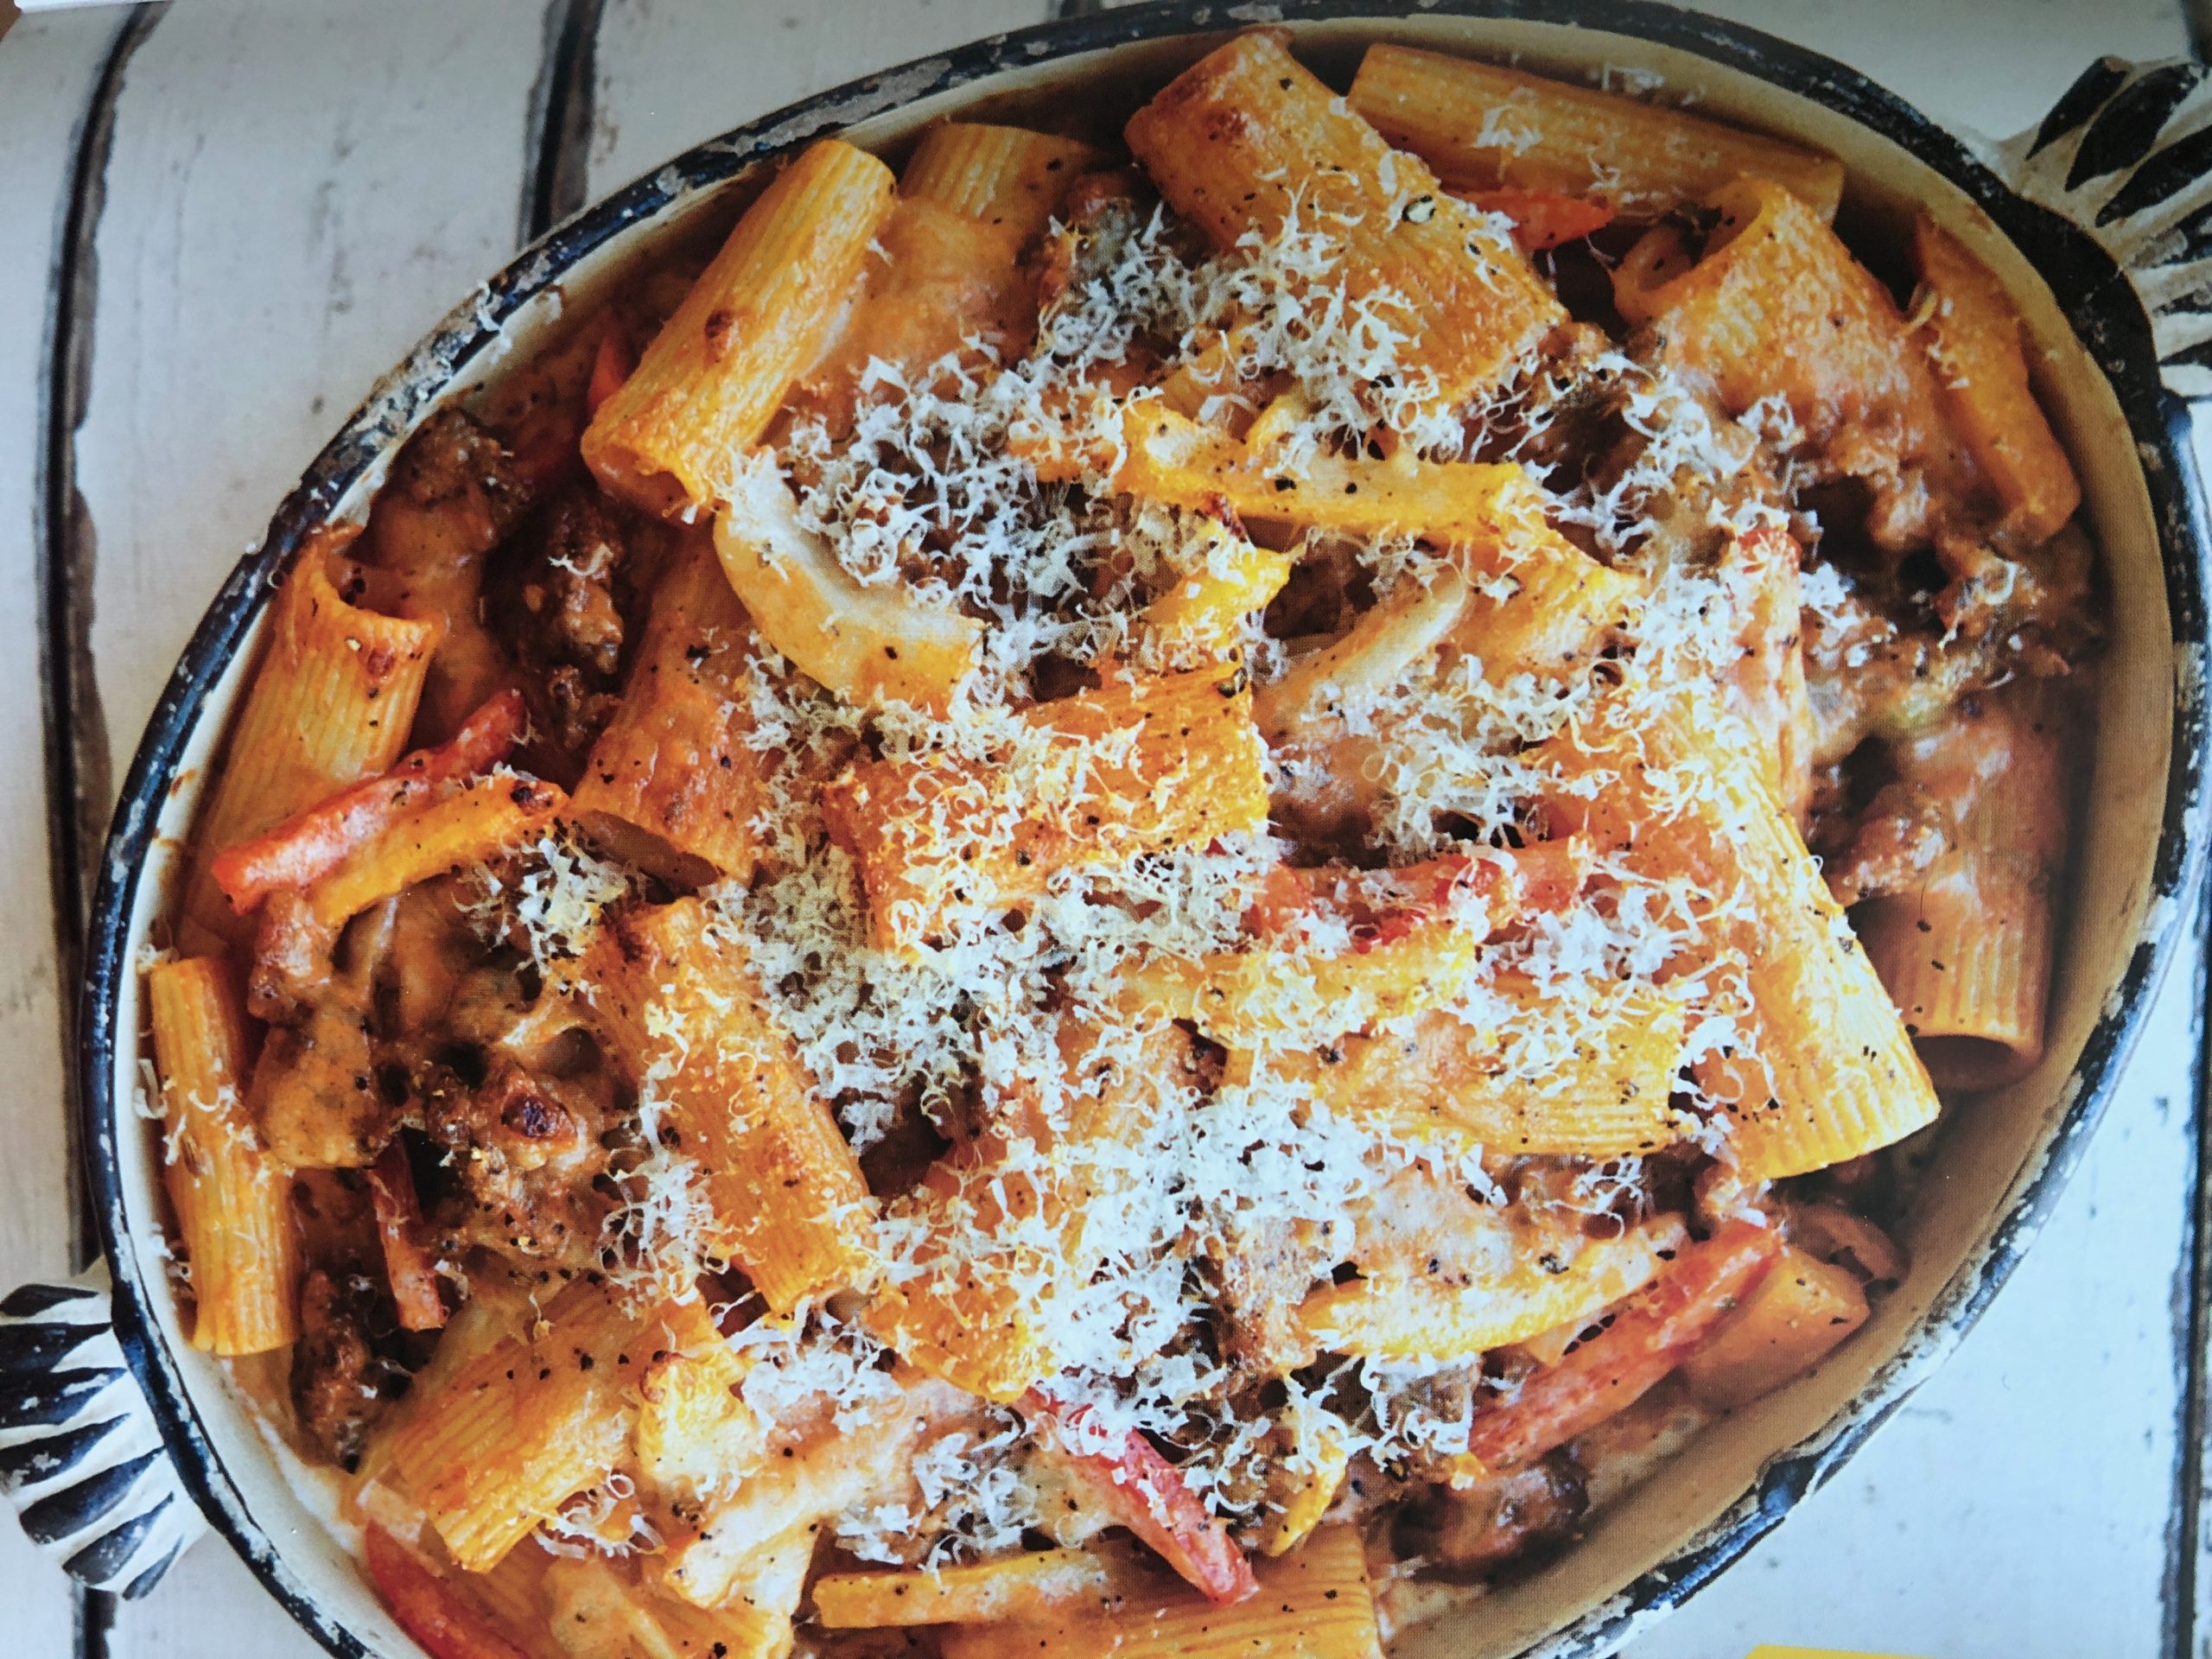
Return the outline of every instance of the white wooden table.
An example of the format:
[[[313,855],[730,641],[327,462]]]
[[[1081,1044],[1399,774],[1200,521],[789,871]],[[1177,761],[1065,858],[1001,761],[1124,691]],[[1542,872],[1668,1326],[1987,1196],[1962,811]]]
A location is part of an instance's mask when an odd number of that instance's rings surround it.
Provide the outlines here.
[[[208,595],[337,421],[448,306],[542,226],[693,142],[814,90],[995,30],[1042,20],[1050,0],[181,0],[169,10],[106,9],[26,17],[0,43],[0,704],[19,709],[0,796],[0,868],[10,934],[0,963],[0,1286],[83,1260],[63,1092],[61,990],[70,983],[86,868],[143,720]],[[2145,1046],[2037,1249],[1957,1356],[1842,1474],[1717,1586],[1631,1650],[1635,1659],[1734,1659],[1758,1641],[1973,1659],[2212,1653],[2212,1563],[2202,1549],[2204,1271],[2197,1268],[2200,971],[2173,974]],[[1862,68],[1942,119],[1998,134],[2024,125],[2099,52],[2153,58],[2187,49],[2178,0],[1707,0],[1707,8],[1793,37]],[[12,1529],[0,1523],[0,1656],[302,1659],[314,1650],[219,1542],[201,1545],[142,1604],[85,1605]],[[30,711],[48,710],[42,757]]]

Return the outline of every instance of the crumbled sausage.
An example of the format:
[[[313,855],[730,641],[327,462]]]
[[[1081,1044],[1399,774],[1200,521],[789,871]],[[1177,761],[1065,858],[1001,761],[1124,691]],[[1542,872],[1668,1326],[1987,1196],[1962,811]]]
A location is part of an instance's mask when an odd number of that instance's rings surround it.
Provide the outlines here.
[[[598,1110],[576,1090],[496,1053],[490,1059],[481,1083],[473,1086],[449,1067],[432,1065],[420,1084],[428,1135],[446,1149],[460,1189],[441,1215],[453,1243],[486,1244],[513,1253],[588,1266],[592,1263],[604,1200],[594,1185],[608,1162]]]
[[[1565,1453],[1555,1453],[1537,1465],[1513,1474],[1479,1480],[1465,1488],[1431,1487],[1408,1504],[1398,1521],[1407,1553],[1421,1554],[1437,1565],[1462,1573],[1487,1571],[1547,1544],[1572,1539],[1588,1506],[1580,1471]]]
[[[388,1294],[367,1274],[317,1270],[308,1273],[301,1292],[302,1337],[293,1353],[289,1389],[301,1430],[348,1472],[357,1468],[369,1429],[409,1385],[409,1374],[387,1351],[397,1326]]]
[[[628,632],[620,595],[632,554],[632,528],[588,483],[577,483],[556,496],[517,533],[499,601],[530,707],[537,749],[559,775],[574,776],[619,704],[623,652]]]

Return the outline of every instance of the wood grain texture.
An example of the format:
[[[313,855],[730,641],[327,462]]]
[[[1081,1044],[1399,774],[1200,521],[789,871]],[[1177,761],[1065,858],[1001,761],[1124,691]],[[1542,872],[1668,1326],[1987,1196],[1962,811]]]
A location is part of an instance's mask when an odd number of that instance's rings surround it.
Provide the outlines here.
[[[327,0],[285,7],[204,0],[170,10],[131,62],[118,94],[105,207],[95,241],[99,278],[87,402],[74,453],[92,544],[92,647],[106,731],[118,777],[165,678],[216,586],[321,445],[379,375],[461,296],[510,257],[536,146],[530,107],[544,35],[544,0],[398,0],[368,12]],[[107,1646],[118,1659],[230,1659],[242,1652],[283,1659],[317,1651],[219,1543],[194,1551],[147,1601],[121,1608]]]
[[[41,704],[41,613],[32,598],[35,549],[43,526],[41,440],[50,387],[46,334],[81,118],[120,22],[112,12],[15,21],[0,55],[0,554],[16,602],[0,608],[0,695],[16,709],[10,786],[0,793],[0,889],[11,946],[0,959],[0,1052],[9,1058],[11,1084],[0,1106],[0,1294],[25,1280],[67,1275],[72,1268],[73,1177],[65,1092],[54,903],[36,713]],[[0,1609],[5,1609],[8,1647],[28,1655],[62,1655],[73,1641],[74,1600],[67,1582],[13,1525],[0,1522]]]
[[[868,0],[766,0],[736,7],[721,0],[606,0],[597,44],[592,125],[587,170],[589,196],[595,200],[685,149],[756,116],[850,79],[990,35],[1046,21],[1048,0],[902,0],[896,5]]]
[[[404,0],[364,13],[331,0],[275,8],[239,0],[203,0],[170,13],[132,63],[122,91],[97,251],[100,276],[87,415],[77,442],[78,474],[97,540],[92,646],[118,776],[180,650],[223,575],[263,530],[278,499],[372,385],[457,300],[511,256],[531,143],[528,111],[541,39],[543,0],[478,0],[467,7]]]

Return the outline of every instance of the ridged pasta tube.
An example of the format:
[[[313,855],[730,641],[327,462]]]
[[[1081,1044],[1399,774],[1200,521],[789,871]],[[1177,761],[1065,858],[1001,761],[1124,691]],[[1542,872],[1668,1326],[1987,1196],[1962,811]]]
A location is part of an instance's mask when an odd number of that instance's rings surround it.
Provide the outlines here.
[[[1328,1287],[1311,1294],[1298,1309],[1297,1319],[1307,1340],[1322,1351],[1404,1363],[1464,1360],[1594,1313],[1657,1278],[1687,1236],[1679,1218],[1666,1217],[1611,1238],[1586,1239],[1570,1258],[1516,1251],[1507,1272],[1494,1280],[1461,1286],[1396,1272]]]
[[[604,1285],[580,1281],[548,1303],[533,1333],[501,1337],[434,1389],[419,1389],[382,1448],[398,1479],[419,1503],[456,1562],[471,1572],[486,1572],[572,1496],[603,1479],[628,1451],[636,1414],[633,1389],[652,1352],[664,1343],[657,1317],[633,1315]]]
[[[992,226],[1018,251],[1044,232],[1074,178],[1099,162],[1098,152],[1078,141],[1020,128],[978,123],[947,123],[925,133],[899,177],[899,193],[902,198],[934,203]]]
[[[1272,1074],[1298,1081],[1337,1116],[1403,1135],[1448,1138],[1505,1155],[1618,1156],[1653,1152],[1680,1139],[1685,1125],[1669,1101],[1684,1051],[1685,1015],[1681,1004],[1649,988],[1586,981],[1541,989],[1523,979],[1494,982],[1491,988],[1518,1010],[1495,1028],[1443,1008],[1421,1014],[1402,1027],[1271,1054],[1263,1062]]]
[[[1657,218],[1745,175],[1776,180],[1805,201],[1824,220],[1833,219],[1844,181],[1843,164],[1831,157],[1696,116],[1499,66],[1380,42],[1367,49],[1348,97],[1351,106],[1394,144],[1417,154],[1452,187],[1471,190],[1521,188],[1594,199],[1634,218]]]
[[[1109,1655],[1171,1659],[1382,1659],[1382,1649],[1363,1547],[1355,1526],[1322,1527],[1295,1550],[1255,1565],[1260,1592],[1242,1602],[1221,1606],[1182,1586],[1118,1596],[1097,1605],[1077,1604],[1045,1621],[955,1626],[943,1638],[944,1659],[1001,1659],[1004,1655],[1048,1653],[1058,1659],[1103,1659]]]
[[[1596,785],[1594,797],[1565,788],[1551,805],[1561,825],[1589,831],[1657,880],[1682,875],[1713,899],[1712,950],[1740,964],[1746,1044],[1728,1055],[1699,1062],[1699,1079],[1732,1119],[1732,1154],[1747,1180],[1764,1180],[1817,1169],[1885,1147],[1935,1120],[1941,1105],[1897,1010],[1790,817],[1769,789],[1756,741],[1712,688],[1699,682],[1662,690],[1632,680],[1572,737],[1548,745],[1548,757],[1567,779]]]
[[[684,540],[655,590],[645,628],[617,711],[594,743],[570,805],[594,836],[633,861],[667,875],[749,880],[760,855],[753,822],[764,806],[763,775],[773,761],[746,740],[752,726],[743,688],[746,668],[754,649],[753,629],[712,550],[700,538]]]
[[[362,779],[388,770],[405,750],[430,659],[442,637],[436,623],[384,615],[352,602],[337,583],[349,568],[334,559],[331,541],[318,538],[303,550],[272,607],[267,645],[256,669],[195,836],[196,858],[188,891],[180,941],[191,950],[242,940],[251,929],[232,912],[208,869],[213,855]]]
[[[1137,855],[1260,829],[1268,815],[1264,756],[1243,674],[1211,669],[1122,684],[1035,706],[991,753],[939,751],[906,760],[860,762],[824,794],[830,836],[858,861],[877,948],[911,952],[957,920],[1021,906],[1041,896],[1058,871],[1114,868]]]
[[[2081,502],[2080,483],[2030,385],[2021,317],[2003,289],[1983,264],[1923,213],[1914,226],[1913,256],[1929,309],[1923,335],[1950,419],[2003,505],[2002,534],[2011,545],[2031,547],[2050,538],[2066,524]]]
[[[1507,235],[1446,193],[1421,160],[1392,148],[1358,112],[1293,57],[1279,32],[1262,30],[1243,34],[1188,68],[1128,122],[1125,139],[1170,205],[1222,250],[1233,250],[1249,235],[1272,241],[1291,223],[1326,240],[1331,256],[1313,285],[1335,290],[1402,333],[1402,373],[1427,379],[1427,408],[1446,409],[1496,385],[1567,315]]]
[[[1916,791],[1948,827],[1948,847],[1907,889],[1874,899],[1864,907],[1862,930],[1867,951],[1936,1081],[1965,1089],[1991,1087],[2021,1076],[2043,1057],[2056,926],[2056,879],[2069,839],[2062,748],[2068,717],[2058,681],[2028,681],[1962,700],[1926,732],[1891,746],[1897,787]]]
[[[192,1274],[194,1346],[226,1357],[257,1353],[287,1346],[298,1338],[301,1255],[290,1204],[290,1174],[264,1147],[243,1097],[248,1039],[232,969],[219,959],[197,957],[160,962],[147,973],[147,990],[167,1154],[162,1173]]]
[[[584,977],[600,987],[597,1006],[607,1034],[644,1090],[664,1097],[666,1128],[696,1167],[712,1214],[708,1246],[743,1268],[761,1296],[779,1312],[870,1277],[873,1202],[854,1154],[791,1047],[766,1010],[753,965],[736,934],[718,925],[703,901],[687,899],[628,912],[603,931],[584,957]]]
[[[860,280],[864,258],[893,201],[893,176],[883,162],[842,141],[823,139],[782,169],[744,213],[728,240],[643,355],[635,372],[601,404],[582,438],[583,458],[607,490],[648,511],[674,517],[711,509],[728,493],[729,464],[762,435],[798,374],[817,356]]]

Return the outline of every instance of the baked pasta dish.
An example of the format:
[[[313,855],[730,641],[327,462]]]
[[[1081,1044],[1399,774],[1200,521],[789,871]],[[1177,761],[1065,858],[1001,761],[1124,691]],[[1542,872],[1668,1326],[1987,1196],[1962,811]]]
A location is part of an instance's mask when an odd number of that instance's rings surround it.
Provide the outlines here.
[[[1840,162],[1647,100],[1385,44],[1338,91],[1262,29],[1214,49],[1118,125],[1067,133],[941,124],[888,162],[826,139],[767,170],[718,251],[631,276],[543,350],[411,437],[365,518],[302,548],[284,577],[150,958],[147,1114],[160,1120],[186,1324],[329,1485],[391,1617],[437,1659],[779,1659],[785,1654],[1378,1656],[1395,1630],[1543,1560],[1702,1424],[1821,1363],[1906,1269],[1894,1243],[1941,1096],[2009,1081],[2038,1062],[2067,851],[2067,753],[2095,642],[2096,580],[2073,473],[2033,395],[2021,321],[1990,271],[1931,220],[1839,238]]]

